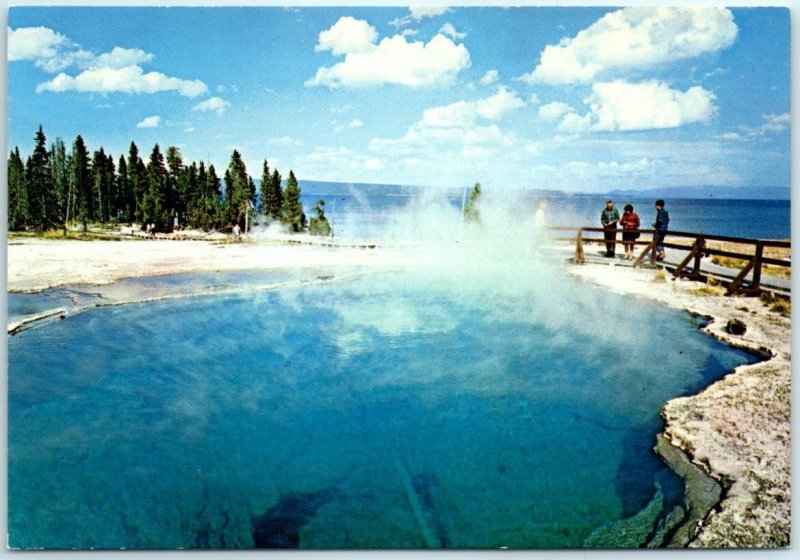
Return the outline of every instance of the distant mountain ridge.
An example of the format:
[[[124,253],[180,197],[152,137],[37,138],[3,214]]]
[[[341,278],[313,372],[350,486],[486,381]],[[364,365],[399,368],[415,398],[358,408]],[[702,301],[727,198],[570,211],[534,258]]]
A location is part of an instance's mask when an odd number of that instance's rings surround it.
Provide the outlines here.
[[[646,199],[714,199],[737,200],[791,200],[791,188],[776,186],[750,186],[738,187],[709,185],[696,187],[663,187],[639,190],[635,189],[619,189],[603,193],[587,193],[560,191],[553,189],[534,189],[522,188],[517,191],[531,193],[545,198],[554,197],[596,197],[625,198],[637,200]],[[299,183],[304,195],[323,195],[346,194],[353,190],[368,195],[412,195],[428,189],[437,190],[450,194],[459,193],[466,187],[428,187],[417,185],[386,184],[308,180],[299,179]]]
[[[637,199],[646,198],[653,198],[710,199],[781,200],[791,200],[791,187],[767,186],[753,187],[749,186],[741,187],[719,186],[701,186],[699,187],[666,187],[641,190],[616,190],[606,193],[612,197],[625,197]]]

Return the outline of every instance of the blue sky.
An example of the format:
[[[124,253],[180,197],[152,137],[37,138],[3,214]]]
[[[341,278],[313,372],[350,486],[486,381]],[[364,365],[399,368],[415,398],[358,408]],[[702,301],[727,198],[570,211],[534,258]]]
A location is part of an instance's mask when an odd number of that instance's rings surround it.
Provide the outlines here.
[[[8,90],[9,145],[29,154],[39,123],[51,141],[60,136],[69,144],[81,133],[92,151],[100,146],[118,157],[133,139],[146,156],[154,144],[179,146],[186,160],[206,160],[224,168],[234,147],[242,152],[250,172],[258,178],[264,157],[286,175],[291,167],[301,179],[455,186],[481,181],[485,188],[544,188],[586,192],[671,186],[728,185],[733,186],[790,185],[790,34],[788,10],[780,8],[435,8],[12,8],[9,13]]]

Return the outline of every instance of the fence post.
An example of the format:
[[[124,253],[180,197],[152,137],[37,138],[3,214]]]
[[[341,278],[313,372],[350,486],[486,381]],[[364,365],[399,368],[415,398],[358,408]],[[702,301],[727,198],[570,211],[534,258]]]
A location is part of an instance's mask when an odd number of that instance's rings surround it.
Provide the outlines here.
[[[753,261],[753,274],[751,287],[757,294],[760,290],[760,284],[762,268],[763,244],[759,239],[756,244],[755,253]]]
[[[582,240],[582,227],[577,230],[576,240],[576,244],[575,255],[574,260],[575,264],[584,264],[585,260],[583,247]]]

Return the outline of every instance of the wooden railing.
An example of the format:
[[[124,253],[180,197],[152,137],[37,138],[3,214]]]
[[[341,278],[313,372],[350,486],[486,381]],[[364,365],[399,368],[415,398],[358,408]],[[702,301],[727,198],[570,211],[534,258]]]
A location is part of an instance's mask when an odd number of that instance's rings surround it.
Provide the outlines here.
[[[701,259],[713,255],[744,260],[746,264],[739,273],[728,285],[728,293],[734,295],[757,295],[761,293],[762,266],[767,265],[779,267],[791,267],[791,261],[763,256],[765,247],[791,249],[791,241],[746,238],[675,231],[668,231],[667,239],[681,238],[694,240],[690,245],[680,244],[664,241],[663,247],[689,251],[685,258],[677,265],[673,273],[674,278],[702,279],[703,275],[701,271]],[[575,250],[574,263],[585,264],[585,258],[583,244],[588,243],[598,243],[603,244],[607,242],[603,237],[586,237],[583,233],[604,233],[606,229],[598,227],[566,227],[552,226],[547,228],[552,231],[575,231],[575,237],[553,237],[554,240],[575,241]],[[634,245],[645,246],[643,250],[634,261],[633,266],[638,267],[650,252],[650,264],[656,264],[656,241],[655,230],[643,229],[638,231],[643,235],[650,235],[650,240],[634,241]],[[741,253],[708,246],[707,241],[722,242],[753,246],[753,253]],[[753,271],[749,285],[745,287],[745,278]],[[619,244],[624,242],[617,237],[614,242]],[[616,228],[615,234],[624,231]]]

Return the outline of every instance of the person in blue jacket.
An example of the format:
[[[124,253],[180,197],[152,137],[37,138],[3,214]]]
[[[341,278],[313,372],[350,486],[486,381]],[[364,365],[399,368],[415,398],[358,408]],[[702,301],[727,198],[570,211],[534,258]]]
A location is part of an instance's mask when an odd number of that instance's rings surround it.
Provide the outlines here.
[[[668,211],[664,209],[665,201],[660,199],[655,202],[656,213],[656,220],[652,225],[655,230],[657,260],[664,260],[665,256],[664,238],[667,234],[670,219]]]

